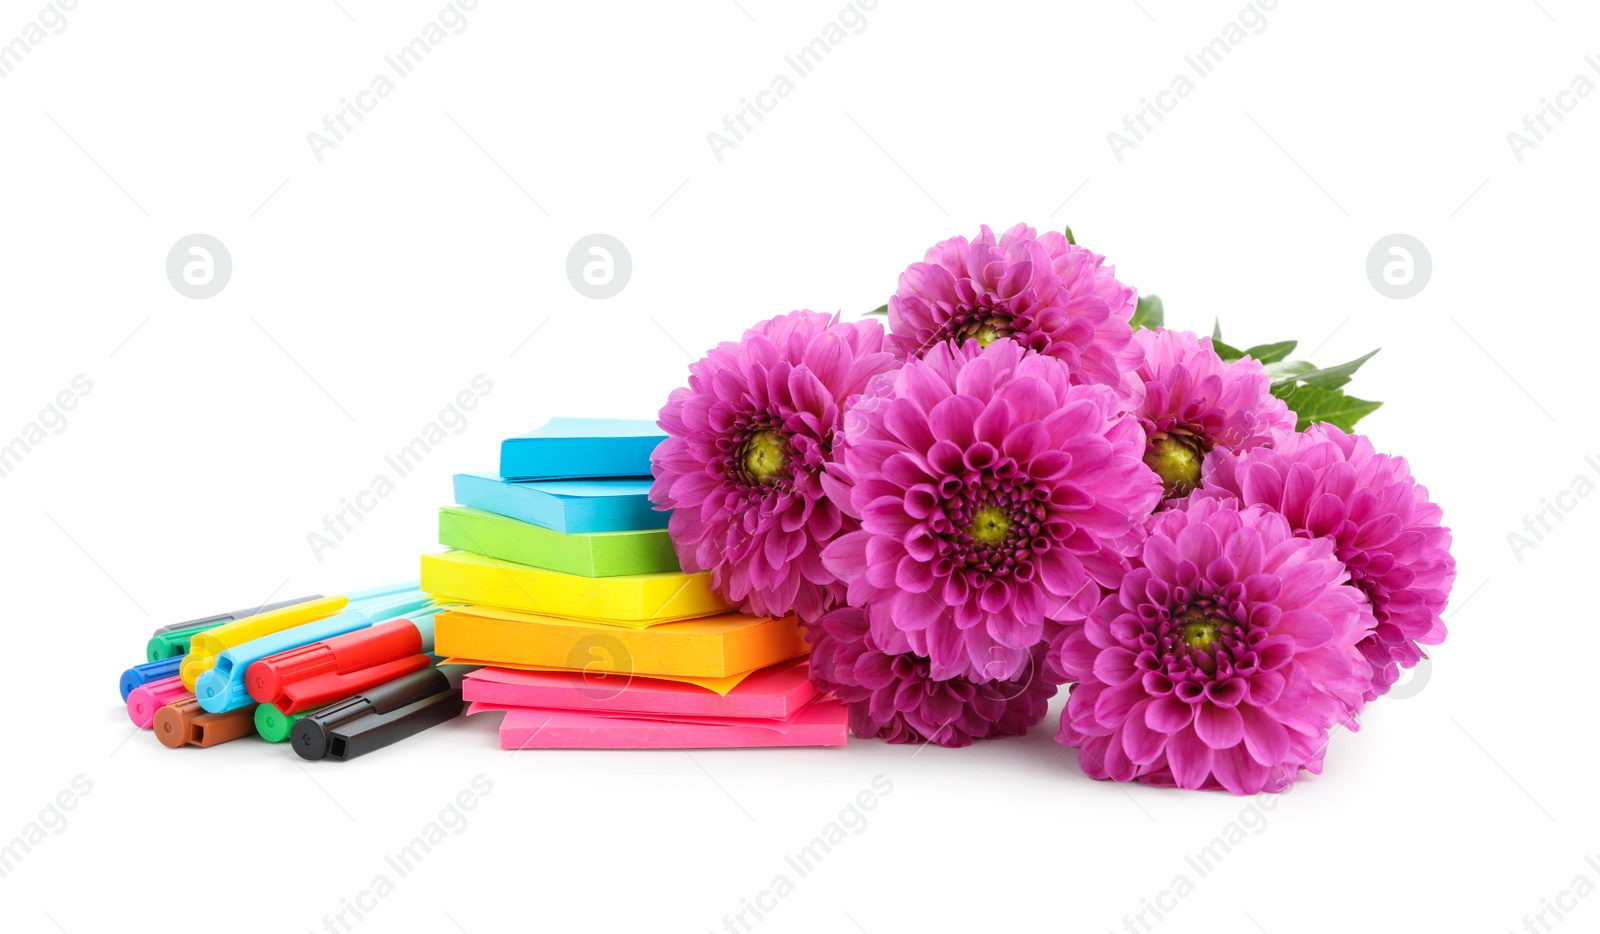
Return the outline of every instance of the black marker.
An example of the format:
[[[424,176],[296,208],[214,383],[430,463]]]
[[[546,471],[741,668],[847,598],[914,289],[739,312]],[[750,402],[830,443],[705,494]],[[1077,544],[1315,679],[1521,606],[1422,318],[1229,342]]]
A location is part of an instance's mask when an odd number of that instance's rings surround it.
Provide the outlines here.
[[[460,715],[463,709],[460,683],[473,666],[449,666],[448,670],[435,667],[415,672],[310,713],[294,725],[289,742],[297,754],[306,759],[351,759],[394,743]]]

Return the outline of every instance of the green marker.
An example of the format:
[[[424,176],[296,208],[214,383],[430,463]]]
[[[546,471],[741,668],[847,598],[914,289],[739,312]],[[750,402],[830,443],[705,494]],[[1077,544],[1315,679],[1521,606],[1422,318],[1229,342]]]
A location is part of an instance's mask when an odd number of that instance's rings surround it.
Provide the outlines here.
[[[159,661],[188,654],[191,637],[216,626],[221,623],[209,623],[204,625],[160,633],[152,637],[147,644],[147,657],[150,662]]]
[[[147,661],[154,662],[189,654],[192,636],[219,626],[262,613],[284,608],[319,598],[314,596],[256,606],[164,626],[155,630],[147,644]]]
[[[269,742],[280,743],[289,740],[294,725],[312,711],[307,711],[290,715],[285,714],[272,703],[264,703],[257,707],[254,716],[256,730],[261,737]]]

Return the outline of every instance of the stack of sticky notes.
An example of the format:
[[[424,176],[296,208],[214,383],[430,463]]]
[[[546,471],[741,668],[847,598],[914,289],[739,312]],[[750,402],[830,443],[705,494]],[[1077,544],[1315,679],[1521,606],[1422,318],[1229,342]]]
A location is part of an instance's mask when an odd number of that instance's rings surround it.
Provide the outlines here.
[[[619,748],[842,745],[847,733],[845,709],[830,697],[820,697],[807,676],[806,644],[796,619],[759,617],[733,612],[713,590],[708,574],[681,571],[666,528],[669,514],[652,508],[649,454],[665,435],[648,421],[557,418],[538,430],[503,441],[499,475],[463,474],[454,479],[456,506],[444,507],[439,516],[440,543],[454,550],[422,557],[421,586],[439,604],[457,606],[435,616],[436,652],[452,663],[483,666],[462,684],[469,711],[505,711],[499,736],[503,748]]]

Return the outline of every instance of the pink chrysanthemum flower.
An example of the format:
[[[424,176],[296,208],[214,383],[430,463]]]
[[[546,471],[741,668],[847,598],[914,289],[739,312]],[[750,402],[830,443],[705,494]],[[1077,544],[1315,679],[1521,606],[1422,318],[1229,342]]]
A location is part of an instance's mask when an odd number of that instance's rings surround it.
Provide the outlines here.
[[[1283,517],[1261,506],[1240,509],[1234,500],[1192,498],[1177,508],[1156,514],[1125,580],[1084,622],[1070,624],[1055,641],[1049,658],[1059,673],[1078,682],[1069,696],[1057,741],[1078,748],[1081,766],[1093,778],[1201,788],[1224,788],[1237,794],[1283,790],[1303,768],[1317,773],[1332,725],[1352,725],[1370,672],[1357,646],[1369,618],[1329,542],[1296,537]]]
[[[750,614],[817,618],[842,596],[843,589],[819,559],[821,548],[845,527],[854,527],[824,495],[818,479],[829,456],[845,403],[875,375],[896,365],[894,357],[882,350],[884,331],[877,322],[840,323],[838,317],[801,309],[754,326],[739,343],[723,342],[690,367],[689,386],[675,390],[660,413],[659,424],[669,437],[654,450],[651,499],[659,509],[673,509],[668,526],[682,567],[688,571],[711,571],[714,586],[724,598]]]
[[[910,652],[902,636],[895,634],[900,646],[886,649],[874,641],[863,610],[846,606],[831,611],[809,630],[813,648],[810,658],[811,677],[822,689],[831,690],[848,708],[852,730],[861,738],[881,738],[892,743],[932,743],[949,747],[968,746],[974,740],[1022,734],[1043,719],[1058,686],[1046,676],[1043,642],[1032,650],[1028,667],[1020,676],[1012,680],[977,682],[962,677],[933,681],[928,660]]]
[[[1047,622],[1080,616],[1096,604],[1101,586],[1114,587],[1125,569],[1123,541],[1160,499],[1160,482],[1139,460],[1145,440],[1135,419],[1120,413],[1120,395],[1106,387],[1071,384],[1068,364],[1003,338],[984,349],[976,342],[940,345],[923,358],[877,380],[851,411],[826,480],[831,498],[861,522],[861,529],[842,535],[824,550],[824,564],[848,585],[848,603],[867,608],[876,644],[892,645],[901,631],[912,653],[929,658],[932,679],[1009,680],[1025,671],[1033,647],[1047,637]]]
[[[976,340],[985,345],[999,338],[1010,337],[1030,349],[1068,361],[1074,381],[1118,385],[1124,371],[1138,363],[1130,321],[1137,305],[1136,291],[1116,280],[1114,267],[1103,266],[1104,258],[1052,231],[1039,237],[1033,228],[1019,223],[997,239],[986,225],[974,242],[959,236],[938,243],[900,276],[898,292],[889,299],[890,349],[906,357],[922,357],[942,342]]]
[[[1240,455],[1219,454],[1206,458],[1201,496],[1225,493],[1249,504],[1262,504],[1284,515],[1298,535],[1330,539],[1356,587],[1367,596],[1376,625],[1359,646],[1372,666],[1372,682],[1365,695],[1369,700],[1387,693],[1403,668],[1411,668],[1426,655],[1419,646],[1442,643],[1447,631],[1441,616],[1456,574],[1449,529],[1441,525],[1442,511],[1412,477],[1406,459],[1377,453],[1369,440],[1324,423],[1299,433],[1278,432],[1271,446]]]
[[[1270,394],[1270,378],[1260,363],[1250,358],[1225,363],[1215,352],[1209,339],[1192,333],[1159,329],[1140,329],[1133,341],[1143,352],[1143,361],[1124,383],[1133,409],[1149,437],[1144,462],[1162,477],[1167,497],[1185,497],[1199,485],[1202,460],[1211,449],[1248,450],[1269,441],[1273,429],[1293,430],[1296,420],[1283,401]]]

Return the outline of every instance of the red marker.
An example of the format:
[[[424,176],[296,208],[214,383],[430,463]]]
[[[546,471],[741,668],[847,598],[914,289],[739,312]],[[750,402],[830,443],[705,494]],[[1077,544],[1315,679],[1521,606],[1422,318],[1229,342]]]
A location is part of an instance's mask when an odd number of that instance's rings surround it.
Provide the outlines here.
[[[341,700],[432,665],[433,617],[441,608],[429,610],[270,656],[249,666],[244,683],[251,698],[276,706],[283,714],[290,715]]]

